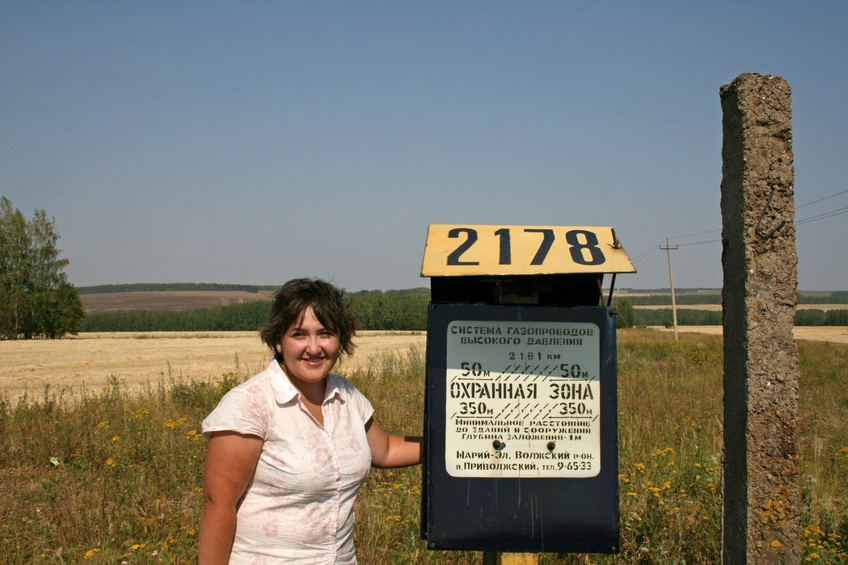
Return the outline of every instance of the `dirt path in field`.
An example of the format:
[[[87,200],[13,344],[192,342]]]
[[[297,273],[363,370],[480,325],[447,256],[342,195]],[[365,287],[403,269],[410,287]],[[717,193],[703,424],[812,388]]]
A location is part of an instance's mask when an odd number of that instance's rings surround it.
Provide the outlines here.
[[[65,390],[74,394],[86,389],[92,390],[104,388],[112,377],[132,388],[148,385],[155,387],[160,380],[182,376],[208,378],[235,371],[248,376],[264,369],[270,360],[270,352],[254,332],[151,332],[147,333],[86,333],[73,338],[55,340],[0,341],[0,394],[14,399],[25,393],[41,398],[47,385],[54,391]],[[354,357],[344,361],[341,368],[349,368],[365,362],[373,356],[389,352],[405,353],[413,345],[425,349],[426,337],[423,332],[366,332],[360,332],[355,341],[357,348]]]
[[[805,310],[816,309],[825,311],[832,310],[839,310],[848,309],[848,304],[798,304],[796,307],[797,310]],[[681,305],[677,305],[678,310],[685,309],[715,311],[721,311],[723,305],[719,304],[685,304]],[[649,309],[653,310],[664,309],[670,309],[673,307],[670,305],[633,305],[634,309]]]
[[[793,328],[793,333],[796,341],[810,341],[825,342],[843,345],[848,345],[848,327],[842,326],[797,326]],[[722,326],[678,326],[678,332],[691,333],[699,333],[713,335],[722,335],[723,331]],[[673,330],[660,327],[653,327],[659,331],[665,331],[672,332]]]

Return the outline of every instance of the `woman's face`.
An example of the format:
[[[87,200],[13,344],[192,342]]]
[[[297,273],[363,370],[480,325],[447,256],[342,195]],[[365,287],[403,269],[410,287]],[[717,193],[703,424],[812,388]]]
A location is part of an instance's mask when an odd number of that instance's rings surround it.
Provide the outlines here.
[[[339,337],[325,328],[315,316],[310,306],[303,312],[295,323],[286,331],[281,340],[281,344],[284,368],[291,381],[300,390],[304,392],[303,387],[322,382],[333,367],[338,359],[340,352],[340,344]]]

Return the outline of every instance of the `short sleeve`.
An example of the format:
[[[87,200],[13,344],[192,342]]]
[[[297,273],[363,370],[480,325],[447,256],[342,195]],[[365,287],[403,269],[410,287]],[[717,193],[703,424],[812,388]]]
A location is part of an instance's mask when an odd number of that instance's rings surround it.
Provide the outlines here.
[[[344,380],[346,385],[348,396],[348,400],[360,415],[363,424],[367,423],[369,419],[373,416],[374,410],[370,402],[354,385],[345,379]]]
[[[218,405],[204,420],[202,424],[202,432],[206,436],[213,432],[224,431],[232,431],[243,434],[256,436],[265,439],[269,421],[268,409],[260,385],[250,387],[238,387],[231,390],[222,398]]]

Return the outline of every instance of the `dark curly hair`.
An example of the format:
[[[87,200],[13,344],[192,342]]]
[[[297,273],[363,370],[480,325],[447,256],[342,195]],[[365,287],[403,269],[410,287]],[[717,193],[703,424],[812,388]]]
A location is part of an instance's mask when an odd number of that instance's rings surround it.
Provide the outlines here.
[[[273,352],[279,362],[283,359],[277,348],[286,332],[297,322],[304,311],[310,306],[318,321],[328,330],[339,337],[341,351],[347,355],[352,355],[355,347],[352,341],[357,326],[355,317],[343,299],[343,292],[331,284],[321,279],[300,278],[287,281],[275,294],[268,322],[260,330],[260,338]]]

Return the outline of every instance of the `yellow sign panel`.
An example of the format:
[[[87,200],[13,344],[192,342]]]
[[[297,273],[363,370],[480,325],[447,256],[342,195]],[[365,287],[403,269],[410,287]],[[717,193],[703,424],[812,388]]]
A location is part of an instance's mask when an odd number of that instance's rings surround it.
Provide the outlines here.
[[[632,273],[636,270],[610,227],[508,226],[486,225],[435,225],[429,225],[421,276],[518,275],[576,273]]]

